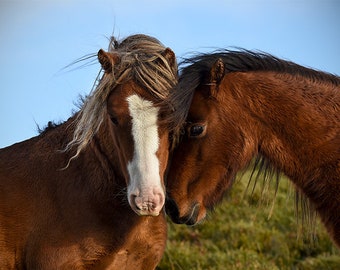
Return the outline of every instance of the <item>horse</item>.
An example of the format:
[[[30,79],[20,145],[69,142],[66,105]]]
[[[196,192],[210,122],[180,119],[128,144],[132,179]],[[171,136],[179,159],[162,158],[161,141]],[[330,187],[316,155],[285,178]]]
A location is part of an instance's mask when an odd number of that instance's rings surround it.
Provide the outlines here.
[[[255,165],[262,176],[266,176],[275,181],[278,187],[280,174],[285,174],[292,183],[299,197],[304,196],[310,207],[305,207],[312,210],[309,217],[307,212],[305,218],[314,216],[318,213],[329,234],[339,248],[340,245],[340,78],[335,75],[305,67],[260,51],[252,51],[240,49],[223,49],[208,53],[196,54],[184,60],[181,64],[178,86],[179,90],[173,92],[173,99],[182,101],[174,113],[182,124],[176,128],[179,140],[173,154],[166,182],[167,189],[166,212],[175,223],[194,225],[204,219],[208,210],[212,210],[232,186],[237,173]],[[259,179],[255,169],[250,180]]]
[[[100,50],[96,56],[101,66],[97,81],[89,95],[83,99],[79,110],[65,122],[57,124],[49,123],[48,127],[37,136],[0,150],[0,269],[155,269],[164,252],[167,235],[167,227],[163,205],[165,200],[164,185],[164,173],[167,165],[169,152],[169,124],[166,119],[172,109],[166,99],[177,82],[177,65],[175,55],[171,49],[165,47],[154,37],[138,34],[119,41],[112,37],[108,51]]]

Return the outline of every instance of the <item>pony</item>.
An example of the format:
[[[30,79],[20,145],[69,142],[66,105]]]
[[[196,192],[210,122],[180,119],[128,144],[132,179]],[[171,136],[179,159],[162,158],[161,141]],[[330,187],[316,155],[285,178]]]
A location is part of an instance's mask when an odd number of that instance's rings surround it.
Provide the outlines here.
[[[237,173],[255,164],[262,176],[276,180],[277,187],[280,173],[285,174],[297,189],[297,199],[303,196],[310,206],[312,214],[304,213],[306,218],[318,213],[329,234],[340,248],[340,81],[338,76],[304,67],[289,61],[283,60],[263,52],[256,52],[242,49],[224,50],[203,54],[197,54],[183,61],[178,84],[179,90],[173,92],[173,100],[182,100],[175,112],[177,119],[181,118],[182,127],[178,126],[176,132],[180,135],[180,139],[173,153],[166,182],[167,190],[166,212],[175,223],[182,223],[193,225],[203,220],[208,210],[212,209],[232,186]],[[259,178],[253,169],[254,182]]]
[[[177,66],[175,55],[171,49],[165,47],[155,38],[146,35],[136,34],[119,41],[112,37],[108,51],[100,50],[97,55],[101,68],[97,81],[89,96],[84,98],[80,110],[62,124],[50,124],[40,135],[0,150],[0,269],[154,269],[163,255],[167,234],[167,228],[163,206],[165,200],[164,185],[164,173],[167,165],[169,152],[169,129],[171,125],[166,119],[172,108],[166,100],[177,81]]]

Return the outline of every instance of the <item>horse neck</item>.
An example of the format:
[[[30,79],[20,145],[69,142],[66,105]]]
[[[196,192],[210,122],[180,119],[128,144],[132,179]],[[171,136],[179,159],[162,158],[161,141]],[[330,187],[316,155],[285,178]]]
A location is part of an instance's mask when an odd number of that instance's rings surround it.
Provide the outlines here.
[[[259,154],[264,156],[278,169],[287,175],[301,187],[309,180],[323,177],[320,167],[327,162],[333,162],[330,157],[339,157],[339,135],[339,117],[338,113],[339,103],[339,86],[332,85],[328,82],[314,82],[307,78],[294,76],[287,74],[276,74],[272,72],[251,72],[230,74],[228,81],[236,81],[232,88],[239,104],[241,104],[247,119],[252,122],[250,133],[256,136]]]
[[[54,127],[49,127],[39,136],[33,139],[37,143],[30,145],[38,150],[43,148],[42,154],[46,156],[51,155],[53,159],[58,159],[55,164],[59,170],[63,168],[67,169],[70,166],[82,167],[84,169],[90,168],[97,172],[101,172],[109,178],[115,177],[111,174],[119,174],[119,166],[113,161],[117,160],[115,148],[113,145],[112,137],[109,128],[109,123],[104,120],[97,134],[92,139],[86,148],[76,157],[74,157],[76,151],[75,147],[65,150],[67,145],[72,139],[74,131],[74,124],[77,114],[76,114],[61,125]]]
[[[107,117],[103,122],[99,130],[90,143],[86,150],[86,155],[92,163],[92,159],[97,167],[97,171],[100,167],[101,172],[102,170],[108,179],[114,180],[117,185],[122,186],[126,186],[125,176],[120,163],[119,159],[117,146],[115,142],[115,138],[113,135],[113,131],[111,127],[111,121]]]

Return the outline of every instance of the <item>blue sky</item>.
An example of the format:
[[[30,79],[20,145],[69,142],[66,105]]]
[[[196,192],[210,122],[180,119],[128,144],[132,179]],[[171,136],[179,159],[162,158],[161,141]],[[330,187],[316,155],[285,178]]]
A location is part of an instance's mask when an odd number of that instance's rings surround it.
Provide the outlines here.
[[[193,0],[138,0],[84,1],[78,0],[0,0],[0,78],[1,82],[0,97],[0,148],[37,135],[37,124],[42,127],[50,120],[57,121],[67,120],[74,109],[78,96],[88,94],[99,69],[99,64],[71,71],[61,71],[64,67],[86,54],[95,53],[101,48],[107,49],[108,44],[107,37],[113,34],[121,39],[131,34],[142,33],[154,36],[167,46],[173,49],[178,57],[194,51],[206,52],[217,48],[234,46],[264,51],[300,64],[340,75],[340,0],[212,0],[207,1]]]

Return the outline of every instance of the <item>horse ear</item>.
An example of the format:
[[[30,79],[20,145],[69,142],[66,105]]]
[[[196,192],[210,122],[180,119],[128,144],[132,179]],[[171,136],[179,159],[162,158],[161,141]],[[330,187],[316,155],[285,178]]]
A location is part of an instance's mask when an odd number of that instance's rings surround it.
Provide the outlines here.
[[[171,67],[174,67],[176,65],[176,61],[175,54],[170,48],[166,48],[162,53],[162,56],[166,59],[167,59],[168,62]]]
[[[105,52],[104,50],[100,49],[97,54],[99,63],[100,63],[103,69],[106,73],[111,73],[114,65],[117,63],[118,63],[119,59],[118,55],[117,55],[113,53]]]
[[[210,82],[212,83],[219,84],[220,82],[223,78],[225,74],[225,67],[223,62],[221,58],[220,58],[216,60],[212,67],[210,71]]]

